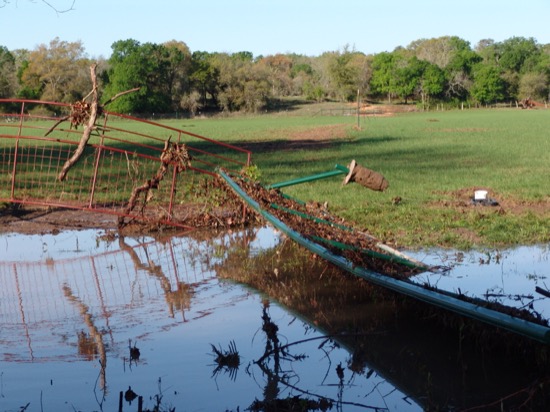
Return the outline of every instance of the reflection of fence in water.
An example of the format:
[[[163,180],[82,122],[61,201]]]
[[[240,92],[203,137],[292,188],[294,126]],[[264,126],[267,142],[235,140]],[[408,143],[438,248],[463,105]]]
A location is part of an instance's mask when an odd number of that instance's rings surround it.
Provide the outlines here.
[[[3,327],[0,343],[6,356],[13,360],[25,361],[41,358],[40,348],[47,347],[50,354],[52,347],[75,344],[77,336],[88,329],[83,319],[84,315],[91,315],[95,327],[108,337],[113,330],[117,330],[117,340],[124,336],[124,332],[135,333],[132,328],[144,321],[175,322],[185,320],[185,312],[190,306],[193,287],[214,277],[215,273],[210,269],[211,263],[203,258],[213,254],[207,249],[216,245],[211,243],[198,241],[188,237],[173,237],[164,242],[151,241],[131,244],[126,239],[120,238],[116,250],[95,255],[61,260],[50,259],[40,262],[0,262],[0,321]],[[80,303],[75,305],[75,296]]]

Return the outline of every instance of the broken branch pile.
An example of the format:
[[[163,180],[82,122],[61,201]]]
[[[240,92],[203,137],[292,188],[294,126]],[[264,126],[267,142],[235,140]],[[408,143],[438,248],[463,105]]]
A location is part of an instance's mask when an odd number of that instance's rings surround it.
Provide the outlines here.
[[[154,197],[153,189],[158,189],[160,184],[168,171],[171,164],[173,166],[177,175],[191,165],[191,158],[188,152],[185,144],[171,143],[169,138],[165,143],[164,148],[160,156],[161,164],[157,172],[152,178],[147,180],[140,186],[134,187],[127,206],[125,210],[125,214],[129,214],[133,211],[137,204],[138,199],[141,193],[146,193],[142,203],[141,214],[147,204]],[[120,226],[124,225],[124,217],[120,217],[119,222]]]

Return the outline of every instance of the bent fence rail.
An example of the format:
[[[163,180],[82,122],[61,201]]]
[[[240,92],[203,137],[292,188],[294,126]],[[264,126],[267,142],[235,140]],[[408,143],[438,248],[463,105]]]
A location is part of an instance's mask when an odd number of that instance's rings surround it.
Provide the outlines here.
[[[103,111],[79,160],[69,171],[65,179],[59,179],[59,174],[67,161],[76,150],[83,132],[72,127],[70,122],[59,122],[70,114],[72,105],[63,103],[16,99],[0,99],[0,202],[76,209],[106,213],[143,220],[153,219],[157,222],[184,227],[175,206],[182,202],[182,197],[194,182],[194,173],[214,175],[217,166],[232,170],[239,170],[251,163],[251,151],[167,125],[126,115]],[[154,216],[143,210],[128,212],[127,207],[135,188],[154,178],[163,164],[161,157],[165,152],[167,142],[184,146],[192,161],[182,169],[173,161],[168,165],[164,178],[147,193],[148,210],[154,210]]]

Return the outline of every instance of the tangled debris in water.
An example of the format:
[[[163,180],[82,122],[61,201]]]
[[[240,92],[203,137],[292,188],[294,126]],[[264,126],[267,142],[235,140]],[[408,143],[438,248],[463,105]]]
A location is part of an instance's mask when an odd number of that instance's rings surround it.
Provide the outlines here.
[[[328,211],[326,206],[315,203],[305,204],[284,196],[278,189],[269,189],[256,182],[252,182],[244,178],[234,177],[235,181],[246,194],[257,202],[263,210],[267,210],[292,229],[312,241],[318,243],[323,242],[323,245],[333,253],[342,256],[356,266],[365,268],[387,276],[406,281],[410,277],[428,269],[403,264],[401,259],[394,260],[379,247],[380,242],[363,231],[353,230],[343,219],[332,216]],[[460,293],[452,297],[540,325],[549,326],[548,320],[531,308],[515,308],[495,302],[467,296]],[[420,285],[424,287],[444,294],[449,292],[437,290],[429,285]]]
[[[344,257],[358,266],[400,279],[405,279],[426,269],[403,264],[401,260],[387,254],[385,250],[381,249],[379,241],[365,232],[352,229],[343,219],[330,214],[326,204],[314,203],[303,203],[285,196],[278,189],[269,189],[256,182],[252,182],[243,178],[234,177],[235,181],[247,195],[259,203],[260,207],[276,217],[292,229],[313,242],[320,243],[333,253]]]
[[[223,370],[227,372],[232,380],[236,379],[237,372],[240,365],[240,356],[237,350],[235,342],[231,341],[228,346],[228,350],[224,351],[221,347],[217,348],[212,343],[211,346],[214,356],[216,356],[214,360],[217,365],[213,372],[213,377],[216,376]]]

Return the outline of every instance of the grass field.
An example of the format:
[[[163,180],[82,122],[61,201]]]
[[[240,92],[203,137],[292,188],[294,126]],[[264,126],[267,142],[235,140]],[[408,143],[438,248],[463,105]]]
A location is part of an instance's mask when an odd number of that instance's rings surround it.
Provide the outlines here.
[[[361,119],[359,129],[355,116],[323,116],[320,105],[306,105],[296,110],[263,115],[168,120],[161,122],[169,126],[246,148],[253,152],[253,162],[259,167],[261,183],[269,184],[332,170],[337,163],[345,166],[353,159],[363,166],[382,173],[391,184],[386,192],[375,192],[354,183],[342,187],[344,175],[285,188],[284,192],[303,200],[328,203],[330,212],[342,217],[355,226],[367,230],[384,241],[406,247],[440,246],[462,248],[494,248],[512,245],[550,242],[550,136],[550,110],[488,109],[419,113],[399,113],[389,116],[368,116]],[[490,197],[499,202],[499,206],[474,206],[471,202],[474,189],[488,189]],[[144,128],[136,131],[166,138],[168,131],[143,124],[120,121],[123,128]],[[208,143],[190,139],[189,143],[209,150]]]
[[[285,188],[284,192],[302,199],[328,203],[331,212],[343,217],[385,241],[408,247],[431,246],[435,245],[463,248],[489,248],[510,245],[550,242],[550,112],[545,110],[494,109],[401,114],[385,117],[367,117],[361,119],[359,131],[355,117],[288,114],[227,118],[184,120],[169,122],[192,132],[246,147],[254,151],[253,160],[260,170],[262,183],[269,184],[334,169],[336,163],[347,165],[353,158],[361,165],[382,173],[390,183],[389,189],[382,193],[369,190],[357,184],[342,186],[343,176]],[[470,200],[476,188],[488,189],[490,197],[500,202],[498,207],[473,206]]]

